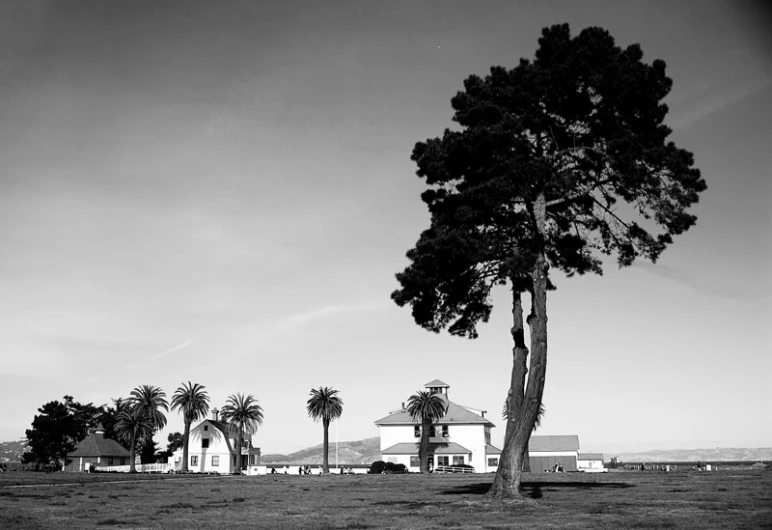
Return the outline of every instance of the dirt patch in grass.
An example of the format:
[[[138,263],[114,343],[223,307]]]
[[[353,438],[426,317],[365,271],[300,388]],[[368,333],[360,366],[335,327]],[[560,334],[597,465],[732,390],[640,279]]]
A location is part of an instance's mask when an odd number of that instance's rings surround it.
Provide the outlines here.
[[[530,502],[499,501],[486,496],[493,475],[372,475],[305,477],[300,476],[218,477],[186,475],[182,481],[177,477],[149,476],[107,481],[100,475],[79,475],[31,473],[27,484],[0,483],[0,529],[54,528],[68,530],[108,527],[182,529],[226,528],[329,529],[404,528],[425,529],[436,528],[473,529],[534,528],[611,529],[625,528],[654,529],[763,528],[772,517],[772,474],[761,471],[699,473],[686,471],[674,473],[655,472],[617,473],[590,476],[578,473],[558,475],[527,474],[522,489]],[[41,483],[37,475],[47,476],[49,483]],[[27,476],[12,479],[24,483]]]

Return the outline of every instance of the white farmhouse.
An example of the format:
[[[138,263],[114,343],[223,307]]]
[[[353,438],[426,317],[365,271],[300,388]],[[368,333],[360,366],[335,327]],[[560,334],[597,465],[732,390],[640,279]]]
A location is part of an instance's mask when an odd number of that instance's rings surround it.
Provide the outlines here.
[[[218,410],[214,408],[213,413],[214,419],[206,419],[190,430],[190,435],[188,455],[188,471],[196,473],[208,473],[231,474],[236,473],[236,444],[235,435],[229,431],[225,424],[217,420]],[[260,465],[260,449],[252,447],[251,440],[245,439],[241,448],[242,458],[242,472],[248,474],[254,474],[258,472],[256,468]],[[182,469],[182,461],[183,449],[181,448],[173,453],[174,464],[173,468],[177,470]]]
[[[578,458],[577,465],[579,471],[588,472],[607,472],[603,464],[603,454],[597,453],[580,453]]]
[[[430,440],[433,455],[429,467],[463,465],[473,466],[476,472],[496,472],[501,451],[490,444],[491,430],[495,425],[485,417],[485,411],[455,404],[448,399],[449,385],[439,380],[435,380],[423,385],[429,392],[440,395],[446,405],[446,413],[431,427]],[[412,472],[420,472],[420,464],[418,456],[418,444],[421,434],[421,421],[413,419],[407,412],[404,403],[401,408],[374,422],[380,429],[380,441],[381,459],[387,462],[402,463]]]

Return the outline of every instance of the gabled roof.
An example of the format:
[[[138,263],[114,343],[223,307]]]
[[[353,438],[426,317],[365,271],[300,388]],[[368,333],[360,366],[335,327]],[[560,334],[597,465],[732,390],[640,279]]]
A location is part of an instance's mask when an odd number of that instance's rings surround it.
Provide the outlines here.
[[[603,454],[597,453],[579,453],[578,459],[581,460],[598,460],[603,461]]]
[[[486,444],[486,455],[500,455],[502,451],[499,449],[490,444]]]
[[[539,436],[531,436],[528,447],[529,453],[538,452],[549,452],[576,451],[580,449],[578,435],[541,435]]]
[[[394,455],[418,455],[418,443],[399,443],[381,451],[381,454]],[[446,444],[435,443],[431,444],[431,448],[434,454],[469,454],[471,451],[456,443],[451,442]]]
[[[486,418],[452,402],[448,402],[448,407],[444,416],[435,422],[435,424],[480,424],[493,426],[495,425]],[[394,412],[387,416],[376,421],[375,424],[379,426],[388,425],[421,425],[421,420],[413,419],[407,411],[403,409]]]
[[[439,387],[449,388],[449,385],[445,383],[438,379],[436,379],[432,381],[423,385],[426,388],[441,388]]]
[[[79,443],[73,451],[67,455],[68,458],[77,457],[130,457],[130,452],[114,440],[105,438],[102,432],[97,432],[91,434]]]

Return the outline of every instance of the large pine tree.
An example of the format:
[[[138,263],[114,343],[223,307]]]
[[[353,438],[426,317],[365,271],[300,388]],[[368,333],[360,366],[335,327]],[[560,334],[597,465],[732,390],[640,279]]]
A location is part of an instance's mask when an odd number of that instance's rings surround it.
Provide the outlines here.
[[[621,49],[606,30],[592,26],[572,37],[567,24],[544,28],[534,60],[521,59],[515,68],[492,67],[487,77],[470,76],[451,103],[459,130],[446,130],[441,137],[417,143],[411,156],[430,189],[421,194],[431,213],[431,224],[407,255],[411,263],[397,278],[401,287],[391,295],[398,306],[411,305],[415,323],[436,333],[445,328],[453,335],[477,338],[477,323],[488,321],[492,308],[490,293],[495,285],[508,285],[512,298],[513,367],[507,398],[509,414],[501,460],[490,494],[497,497],[518,497],[524,452],[538,414],[545,382],[547,355],[547,291],[552,288],[550,268],[571,276],[590,272],[602,274],[602,255],[615,255],[619,266],[629,266],[638,256],[655,262],[674,237],[695,225],[696,217],[687,211],[706,187],[691,153],[666,140],[672,131],[663,123],[668,110],[662,101],[673,86],[661,59],[647,64],[637,43]],[[524,320],[523,295],[530,296],[530,312]],[[530,350],[525,337],[525,322],[530,328]]]

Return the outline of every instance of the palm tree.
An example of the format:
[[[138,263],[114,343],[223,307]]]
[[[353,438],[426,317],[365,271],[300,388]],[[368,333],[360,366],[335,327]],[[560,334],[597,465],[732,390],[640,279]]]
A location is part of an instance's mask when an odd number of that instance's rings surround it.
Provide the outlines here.
[[[252,395],[245,396],[240,393],[230,396],[227,400],[226,405],[222,407],[220,417],[228,426],[230,431],[236,434],[236,467],[237,473],[241,473],[242,466],[241,461],[243,440],[244,434],[251,438],[257,431],[259,425],[262,425],[263,419],[263,412],[261,407]]]
[[[179,410],[183,414],[184,422],[183,448],[182,471],[188,471],[188,460],[190,428],[192,423],[206,416],[209,411],[209,398],[204,386],[197,383],[195,385],[189,382],[181,385],[176,391],[171,402],[171,410]]]
[[[429,473],[430,442],[430,431],[432,423],[444,416],[446,409],[445,401],[437,394],[433,394],[428,391],[419,391],[408,399],[407,412],[413,419],[421,421],[421,435],[419,447],[419,453],[420,469],[422,473]]]
[[[137,442],[141,443],[148,437],[152,437],[154,430],[152,420],[147,416],[143,410],[137,407],[122,410],[117,414],[114,429],[116,434],[123,440],[129,444],[130,456],[130,473],[136,473],[135,460]]]
[[[329,458],[328,454],[329,446],[329,425],[331,421],[339,418],[342,414],[343,402],[337,395],[340,391],[326,387],[321,387],[318,390],[313,388],[310,392],[311,397],[307,402],[307,409],[308,415],[316,421],[321,420],[323,425],[323,473],[329,473]]]
[[[156,431],[161,429],[166,426],[167,421],[166,417],[161,410],[169,411],[165,393],[161,388],[150,385],[143,385],[132,390],[127,400],[128,404],[132,409],[136,409],[148,419],[152,427],[150,435],[141,441],[147,441],[147,438],[152,438]]]
[[[128,400],[132,408],[139,408],[150,420],[153,426],[153,431],[159,430],[166,426],[167,420],[162,410],[169,411],[169,408],[165,392],[159,387],[148,385],[143,385],[131,391],[130,396]]]

